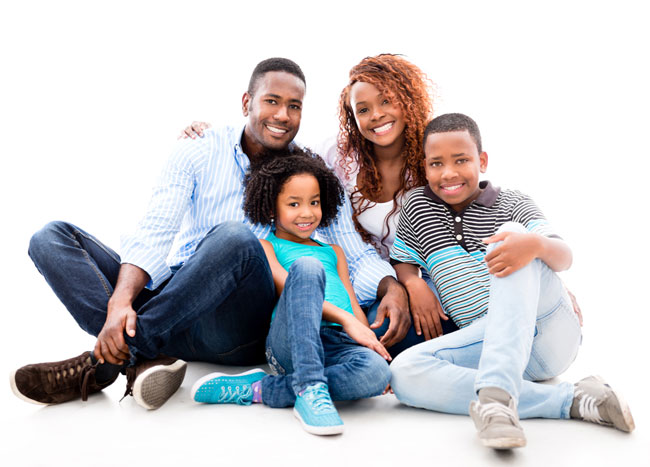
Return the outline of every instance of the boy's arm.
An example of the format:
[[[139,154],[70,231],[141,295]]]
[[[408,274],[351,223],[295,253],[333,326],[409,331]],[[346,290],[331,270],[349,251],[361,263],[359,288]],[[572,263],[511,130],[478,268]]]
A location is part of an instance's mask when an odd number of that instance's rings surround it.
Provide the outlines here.
[[[441,319],[445,320],[449,319],[444,313],[440,304],[436,296],[423,279],[419,275],[418,267],[414,264],[402,263],[395,263],[394,267],[397,273],[399,279],[406,288],[409,295],[411,313],[413,317],[413,322],[417,335],[424,335],[426,341],[442,335]]]
[[[534,233],[502,232],[483,240],[487,244],[503,242],[488,254],[485,258],[490,273],[498,277],[505,277],[527,265],[535,259],[539,258],[547,264],[553,271],[558,272],[568,269],[572,263],[572,252],[568,245],[560,239],[547,237]]]

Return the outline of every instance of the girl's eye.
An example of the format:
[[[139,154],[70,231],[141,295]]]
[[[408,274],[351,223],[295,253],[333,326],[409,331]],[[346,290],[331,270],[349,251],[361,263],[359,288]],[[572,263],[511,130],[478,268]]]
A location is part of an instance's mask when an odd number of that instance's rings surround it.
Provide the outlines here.
[[[382,104],[387,105],[385,104],[390,104],[390,101],[388,99],[384,99],[382,103]]]
[[[320,201],[316,200],[314,200],[313,202],[312,200],[312,205],[315,206],[316,206],[320,205]]]

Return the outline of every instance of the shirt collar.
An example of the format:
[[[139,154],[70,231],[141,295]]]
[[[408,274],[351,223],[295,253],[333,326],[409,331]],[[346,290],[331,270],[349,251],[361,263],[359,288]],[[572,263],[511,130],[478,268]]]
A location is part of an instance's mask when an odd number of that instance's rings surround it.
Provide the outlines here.
[[[494,187],[489,181],[485,180],[479,182],[479,188],[482,190],[478,197],[472,202],[487,207],[492,207],[494,204],[500,192],[500,187]],[[436,203],[448,206],[445,202],[440,199],[431,189],[429,185],[426,185],[424,189],[424,194],[429,198]]]

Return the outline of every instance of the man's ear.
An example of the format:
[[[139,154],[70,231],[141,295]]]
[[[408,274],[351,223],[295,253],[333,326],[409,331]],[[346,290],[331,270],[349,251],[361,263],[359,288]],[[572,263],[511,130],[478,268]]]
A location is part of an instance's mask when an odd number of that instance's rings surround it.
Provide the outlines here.
[[[487,152],[484,151],[479,154],[480,167],[480,171],[481,173],[485,173],[487,169],[488,161],[488,156]]]
[[[242,97],[242,111],[244,116],[248,118],[249,112],[249,108],[252,97],[248,92],[245,92]]]

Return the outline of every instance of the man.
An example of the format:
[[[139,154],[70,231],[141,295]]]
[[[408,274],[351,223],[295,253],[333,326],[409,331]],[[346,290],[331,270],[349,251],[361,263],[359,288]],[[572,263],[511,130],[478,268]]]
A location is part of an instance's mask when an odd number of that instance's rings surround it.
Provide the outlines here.
[[[270,228],[251,224],[242,213],[243,179],[251,163],[262,157],[273,157],[273,150],[289,147],[298,131],[306,84],[302,71],[293,61],[272,57],[257,64],[242,100],[242,109],[247,121],[243,129],[226,128],[209,131],[205,139],[180,143],[169,160],[155,188],[147,213],[133,234],[123,238],[122,257],[76,226],[62,222],[51,222],[31,238],[29,253],[37,268],[83,330],[98,337],[94,349],[66,361],[28,365],[17,370],[10,380],[15,395],[29,402],[49,404],[82,398],[111,384],[123,369],[127,376],[127,394],[132,394],[137,402],[148,409],[158,408],[182,385],[187,359],[234,365],[249,365],[264,361],[264,346],[275,296],[271,273],[258,238],[265,238]],[[401,340],[409,325],[406,293],[394,278],[394,271],[354,232],[348,202],[340,212],[336,223],[318,233],[325,241],[342,246],[350,264],[350,275],[361,303],[383,296],[380,314],[390,318],[391,325],[384,340]]]

